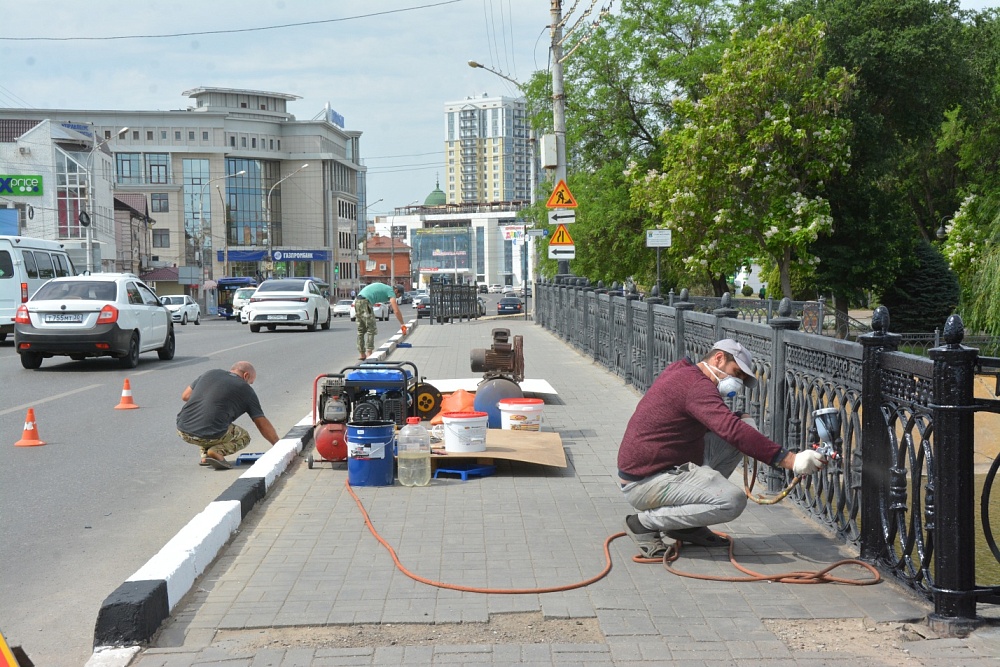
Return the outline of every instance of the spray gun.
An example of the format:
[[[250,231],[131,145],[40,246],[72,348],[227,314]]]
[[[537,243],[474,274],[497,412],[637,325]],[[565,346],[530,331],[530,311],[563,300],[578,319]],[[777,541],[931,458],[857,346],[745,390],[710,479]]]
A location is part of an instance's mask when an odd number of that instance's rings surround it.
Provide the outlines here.
[[[842,442],[840,435],[840,414],[838,408],[824,408],[815,410],[812,414],[814,421],[809,433],[813,449],[828,461],[838,461],[841,457],[840,451]]]

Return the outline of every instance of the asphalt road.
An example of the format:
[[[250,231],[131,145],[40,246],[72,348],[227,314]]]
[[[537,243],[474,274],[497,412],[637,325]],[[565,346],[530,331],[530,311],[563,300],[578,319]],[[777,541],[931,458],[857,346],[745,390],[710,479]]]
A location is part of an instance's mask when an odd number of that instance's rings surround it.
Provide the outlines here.
[[[102,601],[151,557],[192,518],[242,474],[241,468],[220,472],[198,466],[199,450],[177,438],[174,423],[183,389],[202,372],[212,368],[228,368],[241,358],[253,362],[258,372],[254,387],[268,416],[281,436],[311,411],[313,378],[357,363],[355,323],[336,317],[329,332],[288,329],[254,334],[236,322],[205,317],[201,326],[175,326],[178,350],[173,361],[161,362],[153,352],[141,355],[138,369],[122,370],[110,359],[74,362],[65,357],[46,359],[39,371],[23,370],[10,338],[0,346],[0,631],[11,645],[21,645],[37,666],[82,666],[91,655],[94,625]],[[43,447],[13,447],[21,437],[27,409],[33,407]],[[255,436],[246,452],[263,451],[269,446],[246,416],[237,421]],[[125,378],[129,378],[137,410],[117,410]],[[397,330],[395,319],[379,323],[378,344]],[[413,310],[404,305],[404,318],[411,319]]]

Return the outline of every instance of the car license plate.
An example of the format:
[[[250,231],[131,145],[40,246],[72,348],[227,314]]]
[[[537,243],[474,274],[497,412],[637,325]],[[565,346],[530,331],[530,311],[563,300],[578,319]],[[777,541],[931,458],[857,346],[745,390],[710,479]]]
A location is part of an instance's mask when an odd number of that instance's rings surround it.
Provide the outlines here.
[[[286,315],[268,315],[266,319],[270,321],[273,320],[283,321],[287,319]]]
[[[83,321],[83,317],[81,313],[63,313],[59,314],[46,314],[43,320],[47,323],[80,323]]]

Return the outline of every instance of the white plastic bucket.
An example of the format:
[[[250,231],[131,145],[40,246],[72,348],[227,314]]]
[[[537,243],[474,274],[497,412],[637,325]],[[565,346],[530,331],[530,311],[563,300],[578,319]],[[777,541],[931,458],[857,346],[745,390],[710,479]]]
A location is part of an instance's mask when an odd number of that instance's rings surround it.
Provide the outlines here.
[[[446,451],[459,453],[472,452],[484,452],[486,448],[486,436],[488,424],[488,415],[484,412],[450,412],[441,414],[444,434],[443,439]]]
[[[501,416],[501,428],[506,430],[539,431],[543,422],[544,400],[535,398],[508,398],[499,400],[498,406]]]

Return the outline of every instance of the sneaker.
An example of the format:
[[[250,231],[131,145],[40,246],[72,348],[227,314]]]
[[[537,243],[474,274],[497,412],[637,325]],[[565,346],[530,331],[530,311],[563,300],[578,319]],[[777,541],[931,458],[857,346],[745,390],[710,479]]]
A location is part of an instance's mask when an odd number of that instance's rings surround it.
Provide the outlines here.
[[[662,559],[667,550],[660,537],[659,531],[645,528],[639,523],[637,515],[628,515],[625,521],[625,529],[630,538],[633,540],[639,549],[642,557],[652,559]],[[633,529],[633,525],[639,528]]]

